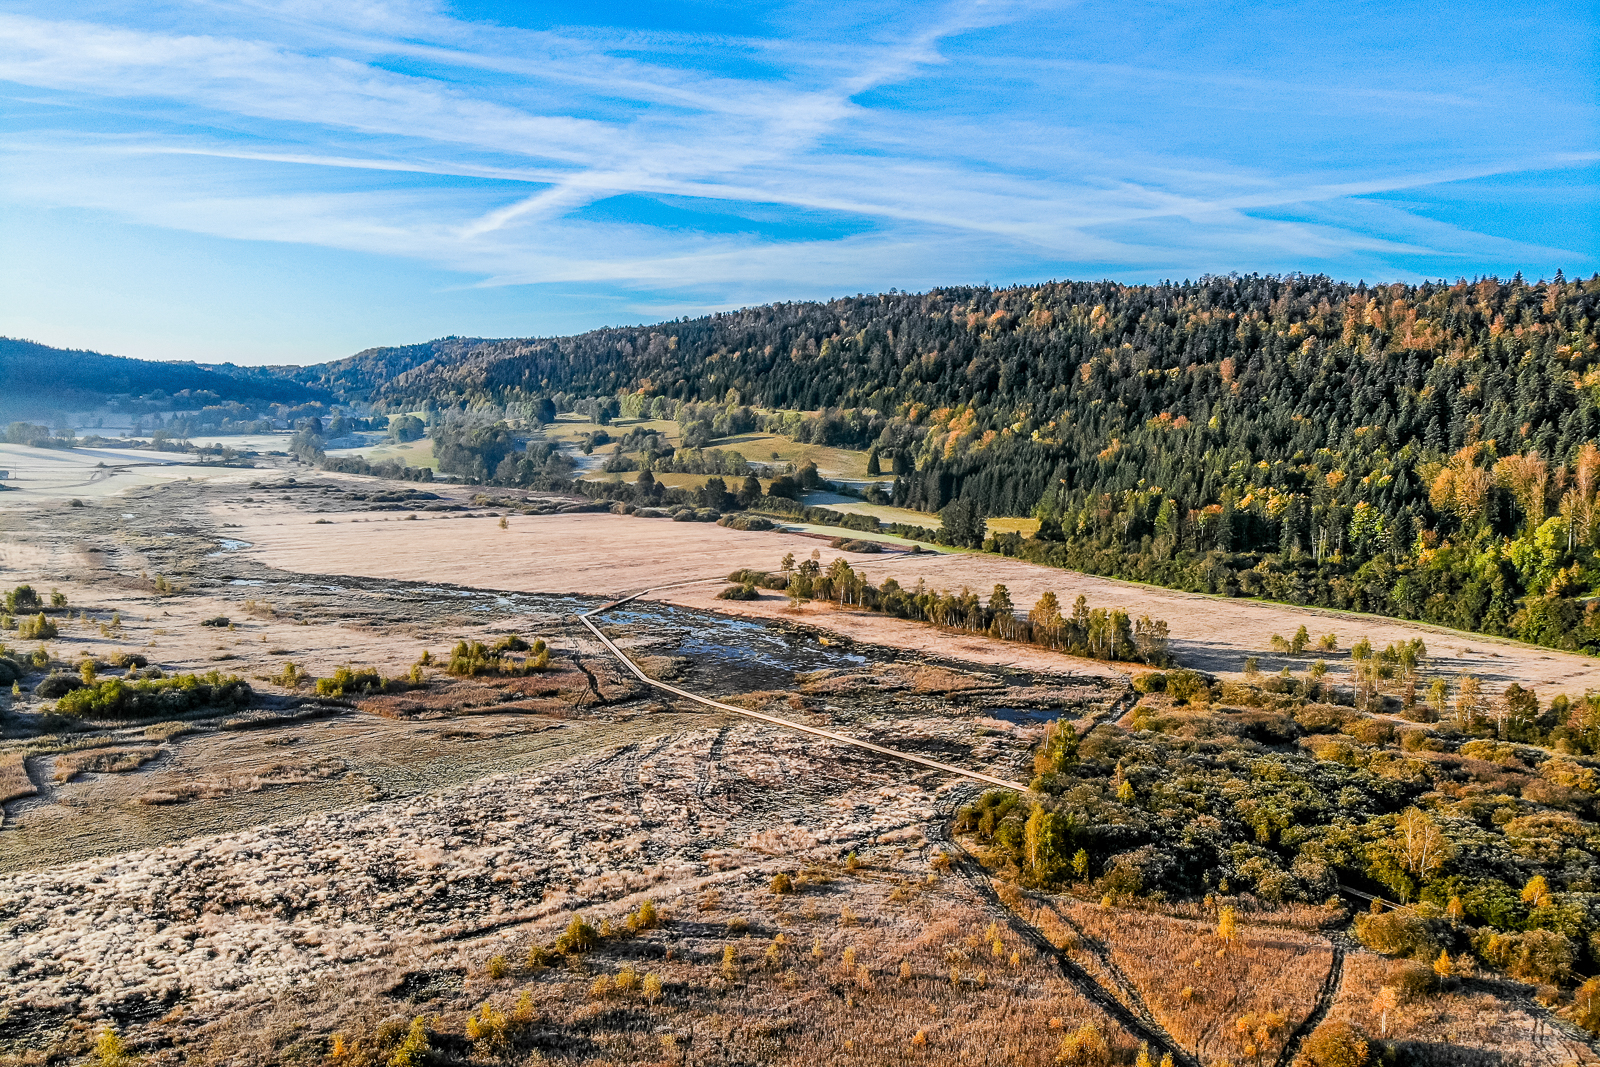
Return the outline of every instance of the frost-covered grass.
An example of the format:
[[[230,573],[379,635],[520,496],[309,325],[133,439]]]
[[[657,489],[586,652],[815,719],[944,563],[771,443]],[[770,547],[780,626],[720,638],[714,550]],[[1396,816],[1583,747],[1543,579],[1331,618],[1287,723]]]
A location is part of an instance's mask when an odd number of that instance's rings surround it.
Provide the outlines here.
[[[901,770],[773,730],[735,727],[670,736],[533,775],[494,777],[429,796],[312,817],[296,825],[272,826],[0,879],[0,965],[11,977],[0,993],[0,1018],[92,1022],[153,1002],[183,1006],[188,1026],[259,1006],[357,967],[424,955],[489,933],[559,925],[572,909],[620,913],[646,895],[672,898],[711,876],[763,885],[777,869],[867,846],[878,837],[924,825],[934,814],[933,784],[906,784]]]

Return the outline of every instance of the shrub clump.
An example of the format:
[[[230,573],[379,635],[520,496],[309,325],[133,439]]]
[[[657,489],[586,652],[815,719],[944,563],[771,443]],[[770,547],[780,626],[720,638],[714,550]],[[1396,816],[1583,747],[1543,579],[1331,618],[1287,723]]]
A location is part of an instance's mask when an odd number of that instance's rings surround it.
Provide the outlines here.
[[[1302,1049],[1302,1058],[1314,1067],[1361,1067],[1368,1062],[1368,1043],[1362,1035],[1346,1022],[1327,1022],[1317,1027],[1307,1038]]]
[[[355,669],[345,666],[337,669],[332,676],[316,680],[317,695],[337,698],[346,696],[367,695],[382,692],[391,686],[377,670],[369,668]]]
[[[458,642],[445,669],[448,674],[458,677],[472,677],[484,675],[514,676],[545,671],[550,663],[550,651],[543,639],[537,639],[528,647],[528,656],[520,665],[506,655],[507,640],[503,640],[493,649],[480,642]]]
[[[19,681],[27,672],[27,664],[25,658],[13,654],[4,646],[0,644],[0,685],[11,685]]]
[[[46,640],[56,638],[59,632],[56,624],[41,612],[34,616],[21,619],[18,623],[18,637],[24,639]]]
[[[585,921],[581,914],[575,913],[565,931],[559,936],[554,945],[555,952],[565,955],[576,955],[585,953],[597,947],[600,942],[600,933],[596,928]]]
[[[79,677],[62,672],[55,672],[48,676],[35,687],[35,694],[44,699],[59,699],[74,691],[84,688],[84,684]]]
[[[727,587],[716,595],[716,599],[732,601],[751,601],[759,599],[760,594],[753,583],[745,583]]]
[[[181,674],[169,678],[130,682],[116,678],[106,679],[93,686],[85,686],[79,679],[64,675],[55,675],[76,684],[57,700],[56,712],[82,717],[113,718],[141,718],[178,715],[204,706],[241,707],[249,703],[254,694],[249,684],[237,676],[223,676],[215,670],[203,675]]]
[[[761,515],[743,513],[723,516],[717,520],[718,524],[728,528],[743,531],[767,531],[775,528],[775,524],[769,519]]]
[[[5,594],[5,613],[13,615],[21,614],[40,610],[43,606],[42,599],[30,585],[20,585]]]
[[[1365,947],[1389,956],[1406,957],[1420,961],[1431,961],[1441,949],[1433,935],[1427,920],[1412,912],[1389,911],[1380,914],[1366,913],[1357,916],[1354,924],[1357,938]]]

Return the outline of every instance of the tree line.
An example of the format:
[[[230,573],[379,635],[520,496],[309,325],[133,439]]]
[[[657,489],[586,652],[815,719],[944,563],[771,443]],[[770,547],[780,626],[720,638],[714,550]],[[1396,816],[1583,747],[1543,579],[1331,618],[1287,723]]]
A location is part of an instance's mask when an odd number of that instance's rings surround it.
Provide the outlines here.
[[[1026,614],[1020,613],[1005,585],[996,583],[987,599],[965,586],[958,592],[931,589],[922,578],[909,589],[891,577],[875,585],[840,555],[823,569],[819,549],[808,559],[797,561],[792,553],[785,554],[776,573],[743,570],[729,576],[734,585],[719,595],[725,599],[752,599],[757,588],[782,589],[795,607],[809,600],[834,601],[841,607],[852,607],[1010,641],[1033,644],[1074,655],[1162,666],[1169,662],[1167,621],[1143,616],[1133,620],[1124,609],[1091,608],[1082,594],[1067,613],[1055,593],[1047,590]]]

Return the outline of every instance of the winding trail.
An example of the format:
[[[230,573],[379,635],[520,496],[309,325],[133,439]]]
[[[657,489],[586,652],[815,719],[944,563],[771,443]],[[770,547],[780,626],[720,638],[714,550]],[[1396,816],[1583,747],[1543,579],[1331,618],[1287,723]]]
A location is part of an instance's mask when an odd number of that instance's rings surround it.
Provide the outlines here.
[[[1128,988],[1135,1004],[1132,1008],[1085,969],[1047,939],[1039,929],[1000,900],[987,873],[979,862],[949,831],[950,814],[947,810],[944,817],[933,821],[930,841],[937,840],[951,858],[951,870],[980,898],[991,913],[1004,920],[1013,933],[1034,950],[1053,959],[1068,982],[1084,997],[1137,1039],[1148,1044],[1153,1052],[1170,1054],[1176,1067],[1200,1067],[1199,1061],[1182,1047],[1153,1016],[1130,984]],[[953,808],[963,797],[953,795],[945,800]]]
[[[1021,793],[1029,791],[1027,785],[867,742],[841,733],[746,709],[711,699],[650,677],[591,621],[591,617],[626,603],[652,591],[647,589],[623,598],[609,602],[577,617],[581,623],[634,675],[646,685],[717,710],[760,721],[787,729],[816,736],[951,775],[967,778],[988,785]]]
[[[1291,1067],[1304,1041],[1324,1020],[1338,996],[1342,983],[1345,948],[1337,938],[1330,938],[1333,954],[1330,969],[1319,990],[1315,1006],[1289,1037],[1275,1062],[1275,1067]]]
[[[952,870],[982,901],[985,907],[1030,947],[1054,960],[1065,978],[1086,998],[1124,1029],[1159,1052],[1168,1053],[1179,1067],[1200,1067],[1198,1061],[1180,1045],[1152,1014],[1135,988],[1105,954],[1101,954],[1132,1006],[1050,942],[1037,927],[1002,902],[982,865],[949,833],[949,811],[945,817],[934,821],[930,839],[936,839],[952,858]],[[823,738],[986,785],[1027,793],[1026,785],[863,741],[843,734],[715,701],[650,677],[591,621],[593,617],[651,592],[647,589],[606,603],[577,618],[633,674],[648,686],[712,708]],[[976,791],[969,785],[947,796],[944,805],[952,805]],[[726,733],[726,728],[717,736],[708,770],[712,769]],[[1320,1007],[1324,1015],[1332,995]]]

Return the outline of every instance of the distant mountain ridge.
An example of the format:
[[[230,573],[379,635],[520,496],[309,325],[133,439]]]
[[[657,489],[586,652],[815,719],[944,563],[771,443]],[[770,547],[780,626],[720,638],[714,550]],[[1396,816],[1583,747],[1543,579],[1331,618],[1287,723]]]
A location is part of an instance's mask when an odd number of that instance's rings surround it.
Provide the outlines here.
[[[62,408],[99,404],[112,397],[193,394],[213,394],[218,400],[202,397],[206,402],[231,401],[243,403],[288,403],[332,399],[332,394],[320,385],[300,381],[283,372],[301,369],[142,360],[85,350],[61,349],[22,339],[0,337],[0,404],[8,409],[37,408],[42,404]]]

